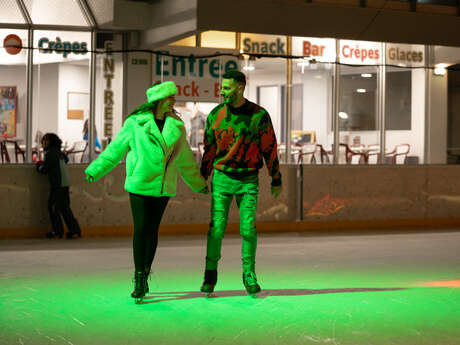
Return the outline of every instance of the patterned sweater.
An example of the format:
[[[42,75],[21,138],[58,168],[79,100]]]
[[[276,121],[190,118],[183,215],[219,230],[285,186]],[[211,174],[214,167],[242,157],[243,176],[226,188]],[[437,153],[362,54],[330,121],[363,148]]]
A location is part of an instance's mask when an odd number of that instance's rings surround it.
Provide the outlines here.
[[[272,186],[281,185],[281,177],[277,152],[277,143],[275,134],[269,114],[265,109],[245,99],[246,103],[237,109],[223,103],[212,110],[207,119],[204,137],[204,151],[201,168],[201,173],[206,180],[211,173],[213,168],[235,176],[242,176],[250,174],[257,174],[259,169],[263,166],[264,159],[269,173],[272,178]]]

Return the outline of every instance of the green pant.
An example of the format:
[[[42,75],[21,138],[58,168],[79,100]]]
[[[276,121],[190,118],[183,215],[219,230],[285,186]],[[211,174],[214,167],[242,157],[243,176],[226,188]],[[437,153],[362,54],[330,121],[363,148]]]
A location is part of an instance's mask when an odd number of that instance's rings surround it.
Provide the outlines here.
[[[255,225],[256,212],[258,199],[258,174],[240,178],[236,178],[225,174],[215,169],[212,182],[211,219],[210,228],[207,237],[206,269],[211,270],[217,269],[219,259],[221,258],[221,251],[222,241],[226,228],[229,210],[231,203],[235,195],[240,217],[240,233],[242,237],[242,261],[243,271],[254,271],[255,267],[255,257],[257,245],[257,235]]]

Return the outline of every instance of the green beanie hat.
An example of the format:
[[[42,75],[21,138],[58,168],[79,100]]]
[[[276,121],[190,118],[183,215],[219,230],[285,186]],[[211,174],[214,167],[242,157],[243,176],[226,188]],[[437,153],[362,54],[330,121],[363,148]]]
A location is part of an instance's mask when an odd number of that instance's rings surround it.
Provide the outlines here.
[[[177,93],[177,88],[174,82],[170,81],[166,81],[161,83],[153,85],[153,86],[149,88],[146,92],[148,103],[152,103],[156,101],[160,100],[169,96],[176,95]]]

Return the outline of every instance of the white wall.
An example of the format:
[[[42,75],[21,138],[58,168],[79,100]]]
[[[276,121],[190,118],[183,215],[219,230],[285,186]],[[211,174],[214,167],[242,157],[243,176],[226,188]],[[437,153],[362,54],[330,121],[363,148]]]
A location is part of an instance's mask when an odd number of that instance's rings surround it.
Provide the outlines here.
[[[37,131],[38,129],[44,134],[48,132],[58,133],[58,87],[59,65],[55,63],[34,66],[33,81],[33,87],[32,138],[33,145],[38,144],[34,142]]]
[[[90,86],[89,69],[87,65],[83,66],[66,63],[60,63],[59,68],[58,97],[58,134],[63,142],[67,141],[69,144],[78,141],[82,140],[82,132],[84,120],[74,119],[67,119],[67,92],[77,92],[88,93],[88,103],[87,108],[89,111],[89,94]],[[89,113],[85,109],[85,117],[88,117]]]

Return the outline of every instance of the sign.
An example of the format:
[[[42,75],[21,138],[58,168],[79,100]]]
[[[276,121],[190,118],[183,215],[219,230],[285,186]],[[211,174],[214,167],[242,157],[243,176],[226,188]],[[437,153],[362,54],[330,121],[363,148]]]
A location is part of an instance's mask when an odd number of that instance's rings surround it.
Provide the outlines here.
[[[154,83],[161,80],[168,81],[174,81],[178,89],[178,93],[176,96],[177,101],[219,102],[220,92],[220,78],[226,71],[238,69],[238,61],[236,57],[230,56],[207,57],[203,58],[196,57],[202,55],[211,55],[216,53],[216,49],[202,48],[178,47],[168,47],[163,51],[175,55],[183,55],[188,57],[173,57],[154,53],[152,70],[153,74],[151,79]],[[234,50],[218,50],[221,52],[227,52],[233,54],[238,53]]]
[[[65,59],[70,53],[85,55],[88,51],[88,46],[87,42],[83,42],[73,41],[75,42],[66,41],[62,42],[58,36],[53,42],[47,37],[41,37],[38,42],[39,51],[42,53],[51,53],[55,52],[57,54],[62,54]]]
[[[412,67],[423,67],[425,63],[424,58],[424,45],[416,45],[394,44],[386,44],[386,64],[393,65]]]
[[[376,42],[358,41],[344,40],[340,40],[340,62],[345,64],[368,65],[378,65],[381,61],[381,44]]]
[[[292,37],[292,55],[296,56],[300,56],[309,57],[319,62],[335,62],[336,56],[336,43],[335,39],[321,38],[297,37]]]
[[[106,53],[103,60],[103,69],[105,82],[104,97],[104,136],[110,139],[113,135],[113,116],[114,98],[114,94],[112,88],[112,80],[114,77],[114,60],[112,52],[113,48],[113,41],[105,41],[104,46]]]
[[[264,54],[279,55],[287,55],[287,41],[285,36],[264,35],[241,33],[241,40],[240,44],[241,48],[244,53]]]
[[[20,53],[22,49],[22,41],[20,37],[18,35],[14,34],[8,34],[10,35],[6,36],[3,42],[3,45],[7,53],[11,55],[15,55]]]

